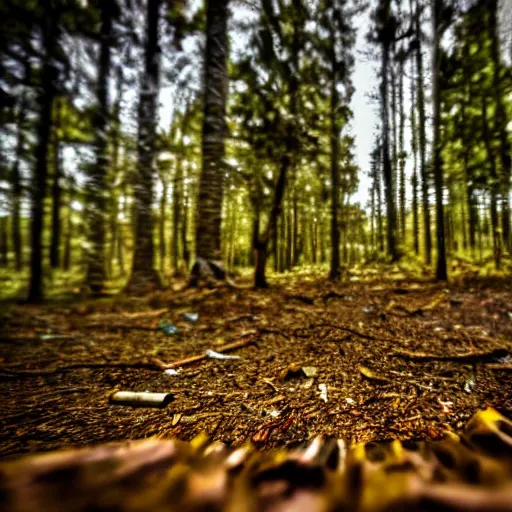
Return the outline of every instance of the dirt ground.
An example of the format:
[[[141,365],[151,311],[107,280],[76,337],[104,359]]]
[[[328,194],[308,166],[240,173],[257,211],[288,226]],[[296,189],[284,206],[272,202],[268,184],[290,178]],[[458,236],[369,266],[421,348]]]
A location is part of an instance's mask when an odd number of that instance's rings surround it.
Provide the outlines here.
[[[384,278],[363,271],[337,286],[315,276],[288,276],[275,281],[270,289],[257,291],[248,287],[158,292],[143,298],[116,297],[94,301],[79,298],[36,306],[3,302],[1,309],[0,360],[0,458],[9,458],[20,454],[153,436],[172,437],[189,440],[203,431],[211,438],[235,447],[249,440],[263,448],[299,445],[319,434],[343,438],[352,443],[388,439],[439,439],[445,430],[460,430],[477,409],[493,406],[508,417],[512,412],[512,289],[509,280],[468,280],[449,285],[409,279],[390,273]],[[171,393],[174,399],[162,409],[111,404],[110,396],[118,390],[127,391]],[[164,365],[182,361],[211,349],[220,352],[234,342],[240,345],[223,354],[240,358],[225,360],[206,358],[183,365],[177,375],[166,374]],[[180,332],[168,336],[159,326],[163,322],[177,326]],[[185,319],[183,313],[198,313],[198,318]]]

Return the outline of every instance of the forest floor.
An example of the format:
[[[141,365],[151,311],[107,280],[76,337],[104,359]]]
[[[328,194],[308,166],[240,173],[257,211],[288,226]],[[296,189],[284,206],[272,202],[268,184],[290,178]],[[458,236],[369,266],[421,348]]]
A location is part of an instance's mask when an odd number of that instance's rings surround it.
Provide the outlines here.
[[[319,434],[338,437],[352,443],[388,439],[439,439],[445,430],[459,430],[477,409],[493,406],[509,417],[512,413],[512,288],[508,279],[468,279],[446,285],[408,276],[391,267],[383,278],[381,271],[366,269],[354,272],[342,284],[334,285],[315,275],[287,275],[274,279],[269,290],[252,290],[248,282],[237,288],[170,290],[139,298],[119,296],[95,301],[88,299],[60,300],[37,306],[7,301],[0,308],[0,458],[32,452],[153,436],[172,437],[188,440],[203,432],[211,438],[236,447],[249,440],[264,448],[298,445]],[[164,408],[134,407],[110,403],[111,394],[117,391],[172,393],[173,400]],[[226,360],[206,358],[182,366],[174,376],[164,371],[164,366],[211,350],[220,351],[232,343],[240,343],[228,353],[240,359]],[[158,328],[163,320],[180,328],[178,334],[168,335]],[[183,313],[198,313],[198,320],[184,318]]]

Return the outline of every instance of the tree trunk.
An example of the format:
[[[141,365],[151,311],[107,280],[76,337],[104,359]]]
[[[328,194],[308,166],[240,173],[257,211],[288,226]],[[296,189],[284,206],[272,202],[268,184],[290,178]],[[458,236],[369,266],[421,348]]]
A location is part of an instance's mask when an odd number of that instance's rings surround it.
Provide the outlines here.
[[[397,214],[399,210],[399,192],[397,176],[398,176],[398,153],[397,106],[397,83],[396,72],[395,72],[393,59],[388,60],[389,65],[388,70],[389,74],[391,119],[390,118],[391,134],[390,148],[391,154],[392,180],[393,184],[393,189],[395,196],[393,196],[393,201],[395,212],[396,236],[396,242],[398,243],[400,229],[399,222],[399,217]],[[392,44],[393,49],[392,54],[394,54],[395,44]]]
[[[406,158],[404,142],[405,119],[404,104],[404,64],[405,60],[404,56],[400,56],[399,65],[398,95],[399,99],[399,126],[398,149],[399,183],[399,209],[400,219],[399,223],[400,229],[400,237],[403,243],[405,239],[406,231],[406,187],[405,168]]]
[[[481,94],[482,108],[482,120],[483,136],[490,168],[490,195],[491,221],[492,243],[495,266],[496,270],[499,270],[501,266],[501,243],[499,231],[499,222],[497,206],[499,189],[499,183],[497,173],[495,156],[493,150],[489,125],[487,103],[487,98],[485,94]]]
[[[94,143],[96,162],[91,168],[87,190],[88,237],[90,246],[88,254],[86,281],[93,294],[99,295],[104,291],[106,278],[105,253],[105,237],[107,175],[109,162],[108,147],[109,105],[108,101],[109,77],[111,65],[113,5],[108,1],[101,9],[101,24],[100,35],[101,39],[98,68],[98,78],[96,86],[96,98],[97,104],[93,124],[95,135]]]
[[[293,255],[292,251],[293,225],[292,213],[290,196],[290,192],[288,195],[288,199],[286,202],[286,253],[285,264],[286,270],[290,270],[292,267]]]
[[[202,135],[202,169],[200,177],[197,210],[196,235],[196,258],[214,262],[219,266],[221,257],[221,216],[225,167],[224,166],[224,141],[227,130],[225,119],[225,114],[228,89],[227,61],[228,51],[227,27],[228,13],[228,0],[207,0],[207,13],[205,69],[204,108]]]
[[[299,217],[298,204],[297,191],[295,187],[294,187],[292,203],[293,215],[293,233],[292,250],[293,254],[292,261],[292,266],[297,266],[299,262],[299,247],[298,243],[299,235],[299,222],[298,215]]]
[[[69,271],[71,267],[72,249],[73,226],[72,217],[72,203],[74,199],[74,189],[73,184],[71,180],[69,180],[68,193],[67,215],[66,228],[66,233],[65,237],[64,246],[63,268],[65,271]]]
[[[122,180],[126,178],[120,176],[122,172],[119,163],[119,153],[121,138],[121,107],[123,95],[124,79],[123,66],[119,65],[117,69],[117,81],[116,86],[117,96],[115,105],[113,111],[113,116],[112,138],[111,142],[112,146],[112,188],[110,196],[110,230],[111,230],[109,255],[107,259],[108,262],[109,276],[113,276],[113,264],[116,257],[116,253],[118,245],[118,240],[120,232],[119,225],[119,209],[120,195],[119,190],[122,185]]]
[[[161,273],[163,273],[165,268],[166,250],[165,235],[166,215],[167,205],[168,183],[166,179],[162,179],[162,194],[160,202],[159,232],[159,246],[160,268]]]
[[[12,191],[12,224],[11,228],[12,242],[15,260],[15,270],[19,272],[23,266],[22,246],[21,217],[22,185],[21,180],[20,166],[25,150],[25,126],[27,115],[27,101],[26,94],[22,93],[20,101],[17,123],[18,130],[16,148],[16,156],[11,175]]]
[[[334,33],[331,33],[331,80],[330,103],[330,143],[331,177],[331,257],[329,279],[336,282],[340,277],[340,244],[339,221],[338,217],[339,209],[339,183],[340,179],[339,169],[340,133],[339,124],[337,118],[337,110],[339,101],[339,97],[337,89],[337,78],[338,74],[335,49]]]
[[[489,20],[489,35],[491,42],[491,56],[494,68],[493,75],[493,87],[495,103],[495,128],[499,135],[499,153],[501,165],[501,174],[500,178],[501,190],[502,216],[502,236],[504,247],[509,253],[512,252],[512,244],[510,218],[510,208],[508,195],[510,191],[511,165],[511,149],[507,131],[507,121],[504,100],[504,93],[500,71],[503,69],[500,54],[497,15],[498,5],[498,0],[489,0],[488,4]]]
[[[139,101],[138,120],[138,141],[137,148],[138,154],[136,182],[134,188],[135,222],[135,247],[133,256],[132,271],[127,287],[127,291],[147,291],[161,286],[160,278],[154,267],[155,261],[153,231],[153,207],[154,193],[153,179],[155,160],[156,128],[158,111],[158,98],[160,83],[159,15],[161,0],[148,0],[147,5],[145,54],[145,73],[142,81]]]
[[[172,238],[171,256],[174,275],[180,275],[180,269],[179,242],[180,236],[180,225],[182,221],[182,214],[184,207],[184,182],[183,161],[185,154],[185,150],[184,137],[188,131],[190,118],[192,114],[188,105],[183,115],[179,137],[180,137],[176,156],[176,170],[173,182],[173,215]],[[183,250],[185,250],[186,240],[184,240]],[[186,215],[186,210],[183,214]]]
[[[0,219],[0,267],[5,268],[8,266],[8,217],[3,215]]]
[[[390,130],[388,100],[388,74],[390,45],[389,41],[384,40],[382,46],[381,75],[381,83],[380,87],[381,101],[382,131],[382,151],[383,169],[387,214],[387,234],[388,252],[394,262],[398,260],[399,256],[397,244],[395,196],[392,164],[390,159],[389,134]]]
[[[443,8],[443,0],[434,0],[433,7],[433,35],[432,76],[433,120],[433,168],[435,184],[436,200],[436,223],[437,245],[437,256],[436,279],[441,280],[447,280],[447,272],[445,238],[444,211],[443,198],[443,167],[441,155],[441,142],[440,138],[441,132],[441,101],[440,78],[440,59],[441,19]]]
[[[185,264],[185,268],[188,269],[190,264],[190,256],[189,242],[187,237],[188,235],[189,208],[189,194],[188,190],[185,186],[183,189],[183,208],[181,228],[181,235],[183,256],[183,260]]]
[[[29,302],[37,302],[42,300],[44,296],[42,263],[43,259],[43,244],[44,202],[46,195],[46,183],[48,167],[48,153],[50,137],[52,126],[52,114],[53,104],[56,92],[54,87],[57,71],[54,66],[53,59],[56,51],[55,47],[57,42],[55,14],[49,1],[45,0],[44,20],[42,33],[43,37],[44,54],[42,66],[41,86],[38,98],[38,119],[36,128],[37,138],[35,157],[36,161],[31,186],[31,243],[30,266],[30,279],[28,297]]]
[[[55,117],[53,130],[54,134],[53,145],[53,155],[54,159],[53,172],[52,195],[52,226],[50,250],[50,264],[52,269],[57,269],[60,265],[61,222],[60,216],[61,210],[61,201],[62,193],[60,181],[62,174],[62,170],[61,153],[59,135],[58,131],[61,127],[61,113],[62,107],[60,102],[55,102]]]
[[[423,60],[421,40],[421,13],[419,0],[416,0],[415,25],[415,33],[417,45],[416,56],[417,74],[418,72],[417,80],[418,84],[417,89],[417,101],[419,120],[418,132],[419,140],[420,169],[422,197],[424,233],[424,240],[425,260],[428,266],[432,261],[432,246],[431,225],[429,201],[429,195],[428,172],[426,162],[426,122],[424,92],[425,87],[423,73]]]
[[[415,254],[419,256],[419,212],[418,189],[418,143],[416,117],[416,110],[417,106],[416,95],[416,87],[414,62],[411,58],[411,80],[410,85],[411,107],[410,122],[411,120],[411,149],[413,160],[413,171],[411,180],[412,196],[413,230],[413,243]],[[411,3],[411,12],[412,10],[412,1]]]
[[[267,254],[269,241],[273,238],[277,228],[278,219],[280,214],[282,201],[284,195],[287,175],[290,167],[290,159],[288,150],[283,157],[281,163],[280,170],[275,190],[273,203],[265,233],[259,237],[256,248],[256,260],[254,276],[254,284],[255,288],[266,288],[268,285],[265,274]],[[294,147],[294,143],[290,141],[291,136],[289,134],[287,146]]]

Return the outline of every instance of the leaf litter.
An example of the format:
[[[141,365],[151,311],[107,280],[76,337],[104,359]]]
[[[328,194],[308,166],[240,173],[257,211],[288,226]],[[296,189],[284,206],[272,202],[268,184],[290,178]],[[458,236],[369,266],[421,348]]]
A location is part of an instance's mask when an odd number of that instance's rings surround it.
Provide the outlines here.
[[[323,280],[279,279],[269,291],[248,288],[156,292],[142,300],[121,296],[110,301],[45,304],[40,306],[9,304],[2,310],[0,344],[0,384],[2,388],[0,439],[0,457],[110,441],[158,436],[189,440],[201,432],[235,447],[250,441],[266,447],[300,444],[318,435],[339,437],[351,443],[391,439],[437,439],[447,430],[458,430],[477,410],[490,406],[509,416],[512,410],[512,323],[507,313],[512,309],[512,293],[503,282],[491,280],[440,286],[429,282],[369,279],[360,273],[358,280],[335,286]],[[109,398],[117,392],[134,393],[127,398],[148,399],[153,392],[173,396],[164,408],[112,404]],[[161,325],[176,327],[180,335],[165,336]],[[192,318],[183,317],[183,308],[193,306]],[[207,356],[216,353],[223,360]],[[371,315],[364,311],[371,304]]]

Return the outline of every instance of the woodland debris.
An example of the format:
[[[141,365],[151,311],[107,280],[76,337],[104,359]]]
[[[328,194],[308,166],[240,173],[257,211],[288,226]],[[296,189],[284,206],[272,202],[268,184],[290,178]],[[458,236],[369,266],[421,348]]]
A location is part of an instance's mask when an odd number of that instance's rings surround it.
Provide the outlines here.
[[[242,358],[240,356],[223,354],[210,349],[208,349],[205,353],[206,356],[211,359],[224,360],[238,360]]]
[[[164,322],[161,322],[157,328],[157,329],[162,331],[167,336],[171,336],[175,335],[179,333],[179,329],[177,326],[170,324],[166,321],[162,321]]]
[[[122,312],[121,315],[122,316],[129,319],[146,318],[151,318],[160,316],[169,312],[169,308],[162,308],[160,309],[147,311],[143,311],[131,313],[127,312]]]
[[[471,393],[476,384],[475,376],[473,375],[471,375],[466,381],[464,387],[464,391],[467,393]]]
[[[486,351],[473,351],[457,354],[445,354],[443,355],[429,354],[421,352],[411,352],[403,350],[391,352],[391,356],[413,361],[452,361],[464,363],[492,363],[509,354],[506,349],[494,349]]]
[[[176,369],[170,368],[172,369],[168,369],[164,370],[164,373],[169,376],[175,376],[180,374],[181,372],[181,368]]]
[[[0,367],[0,380],[3,378],[16,378],[33,377],[54,375],[59,373],[63,373],[77,369],[103,369],[107,368],[126,369],[142,369],[155,370],[160,368],[157,363],[136,362],[132,363],[124,362],[119,362],[117,363],[79,363],[60,366],[52,369],[22,370],[13,370]]]
[[[110,396],[110,400],[111,404],[147,407],[165,408],[175,397],[170,393],[133,392],[119,391]]]
[[[313,326],[316,327],[329,327],[333,329],[340,330],[354,335],[364,339],[377,340],[377,338],[371,335],[363,333],[352,328],[346,326],[335,324],[328,322],[322,322]]]
[[[301,369],[304,375],[309,378],[317,376],[318,372],[317,368],[312,366],[303,366]]]
[[[70,334],[46,334],[44,335],[40,335],[39,338],[42,341],[53,341],[70,340],[75,338],[75,336]]]
[[[493,370],[501,371],[512,372],[512,365],[511,363],[503,364],[497,363],[493,363],[495,364],[488,364],[487,363],[486,368]]]
[[[448,291],[443,291],[437,295],[428,303],[424,305],[414,309],[410,309],[405,306],[397,304],[395,301],[391,300],[385,309],[386,312],[391,312],[394,310],[398,310],[403,312],[407,316],[421,316],[424,312],[433,310],[439,306],[448,296]]]
[[[156,358],[153,359],[154,363],[161,369],[171,369],[175,368],[189,365],[204,360],[208,357],[205,351],[205,353],[195,356],[190,357],[186,359],[181,360],[171,363],[166,363]],[[224,346],[217,347],[216,352],[221,353],[227,352],[250,345],[256,342],[253,338],[248,338],[248,339],[224,345]]]
[[[226,325],[227,324],[239,322],[245,320],[252,321],[258,319],[252,314],[243,314],[235,316],[234,316],[225,320]]]
[[[359,365],[359,371],[362,376],[368,380],[376,382],[382,382],[380,383],[390,382],[390,379],[389,379],[374,372],[373,371],[366,367],[361,365],[360,367]]]
[[[197,322],[199,318],[199,314],[197,313],[192,313],[186,312],[181,315],[183,319],[184,319],[189,322],[194,323],[196,323]]]
[[[287,380],[296,378],[303,377],[311,378],[316,376],[318,372],[317,368],[312,366],[303,366],[298,363],[292,363],[280,373],[280,378],[283,380]]]
[[[344,299],[346,298],[346,294],[335,292],[337,291],[330,291],[322,295],[321,298],[326,302],[331,299]]]
[[[324,401],[326,403],[328,402],[327,389],[327,388],[326,384],[322,383],[323,384],[319,384],[318,388],[320,392],[320,399]]]
[[[313,305],[315,300],[314,297],[307,296],[305,295],[300,295],[296,294],[294,295],[287,295],[286,298],[288,299],[295,300],[305,303],[303,304]]]

